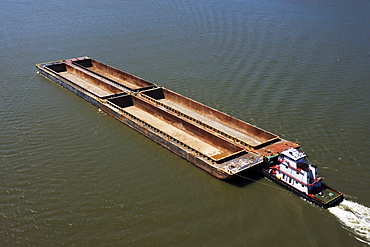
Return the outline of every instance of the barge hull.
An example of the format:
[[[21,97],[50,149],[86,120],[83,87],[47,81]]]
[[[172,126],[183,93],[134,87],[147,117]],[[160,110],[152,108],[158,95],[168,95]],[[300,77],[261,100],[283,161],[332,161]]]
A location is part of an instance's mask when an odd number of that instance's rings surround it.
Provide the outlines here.
[[[109,102],[117,102],[116,107],[129,116],[134,116],[139,119],[144,123],[161,132],[182,143],[187,146],[191,147],[195,151],[216,163],[222,163],[224,160],[239,156],[246,152],[242,148],[219,137],[179,117],[168,112],[164,109],[159,108],[143,100],[135,95],[126,95],[112,99],[108,99]],[[116,101],[117,98],[120,101]]]
[[[130,89],[127,90],[127,85],[112,81],[104,75],[84,69],[83,66],[78,66],[67,60],[63,60],[52,63],[37,64],[36,66],[40,74],[53,81],[101,109],[118,120],[176,154],[219,179],[227,179],[252,167],[263,164],[263,159],[258,155],[250,152],[230,141],[217,135],[212,131],[196,124],[188,118],[183,118],[164,108],[155,104],[146,98],[141,96],[140,89],[151,90],[155,84],[148,85],[147,83],[140,84],[144,88],[136,87],[137,93]],[[175,131],[169,132],[170,128],[160,127],[166,122]],[[132,77],[129,82],[137,81],[142,82],[140,78]],[[96,86],[105,89],[103,93],[99,90],[94,89]],[[122,102],[131,102],[131,105],[122,104]],[[189,136],[184,138],[179,133]],[[189,137],[193,138],[193,141],[188,141]]]
[[[54,74],[49,70],[45,67],[37,66],[38,72],[38,73],[42,75],[46,78],[56,83],[66,89],[70,91],[95,106],[98,107],[100,106],[99,100],[92,94],[88,92],[84,89],[80,87],[72,82],[64,78],[58,76]]]
[[[137,119],[128,117],[123,117],[119,110],[109,106],[105,105],[101,105],[100,108],[105,112],[116,119],[134,130],[135,130],[165,148],[169,150],[175,154],[188,161],[199,168],[202,169],[218,179],[227,179],[231,177],[230,175],[216,168],[211,166],[203,159],[199,156],[195,154],[192,150],[174,140],[160,132],[141,122]]]

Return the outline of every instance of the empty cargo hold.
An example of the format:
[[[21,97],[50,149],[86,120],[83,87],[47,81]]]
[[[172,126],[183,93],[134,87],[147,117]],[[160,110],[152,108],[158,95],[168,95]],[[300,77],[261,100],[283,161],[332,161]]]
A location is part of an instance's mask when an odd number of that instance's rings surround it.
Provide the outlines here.
[[[152,104],[132,95],[126,95],[124,96],[116,97],[108,100],[111,102],[122,108],[126,112],[138,118],[154,128],[170,136],[180,142],[190,147],[200,153],[219,163],[229,158],[246,153],[243,149],[225,140],[220,138],[205,130],[195,125],[191,122],[180,118],[174,114],[165,109],[159,108]]]
[[[47,68],[53,71],[63,78],[85,90],[100,97],[104,97],[110,95],[115,94],[126,91],[128,90],[117,84],[111,82],[105,79],[94,74],[90,73],[70,64],[63,63],[61,64],[47,66]]]
[[[246,145],[256,148],[280,140],[278,136],[254,126],[209,107],[176,93],[164,88],[158,88],[151,90],[144,91],[141,93],[148,96],[168,107],[168,109],[188,116],[197,122],[198,121],[210,127],[224,133],[228,136],[237,138]]]
[[[109,79],[119,83],[132,90],[132,91],[136,91],[155,87],[156,85],[152,83],[130,74],[95,60],[90,58],[80,58],[78,59],[70,59],[66,60],[67,63],[71,63],[79,66],[87,70],[105,77]]]

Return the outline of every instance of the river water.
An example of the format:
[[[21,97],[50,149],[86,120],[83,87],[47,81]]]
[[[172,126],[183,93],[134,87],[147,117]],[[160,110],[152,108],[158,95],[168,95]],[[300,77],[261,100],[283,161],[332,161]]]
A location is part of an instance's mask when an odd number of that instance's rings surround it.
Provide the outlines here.
[[[4,1],[0,0],[0,59],[2,66],[0,77],[0,242],[6,246],[368,246],[370,242],[369,150],[370,92],[370,2],[366,0],[217,0],[53,1]],[[85,55],[131,73],[265,129],[289,140],[301,142],[303,149],[317,165],[327,184],[345,194],[347,199],[339,206],[326,211],[313,206],[253,172],[228,183],[216,179],[114,119],[78,97],[36,73],[34,64]]]

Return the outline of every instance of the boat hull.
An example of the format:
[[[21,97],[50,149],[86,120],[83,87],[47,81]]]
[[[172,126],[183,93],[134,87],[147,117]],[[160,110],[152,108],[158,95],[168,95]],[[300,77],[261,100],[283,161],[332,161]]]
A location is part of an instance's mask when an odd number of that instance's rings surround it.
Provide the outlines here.
[[[342,202],[344,198],[343,194],[323,184],[323,191],[329,191],[329,193],[323,193],[327,196],[330,196],[326,194],[333,194],[330,198],[326,198],[322,197],[317,194],[313,195],[314,194],[307,194],[298,190],[280,179],[279,179],[274,175],[270,173],[266,169],[262,168],[262,172],[265,177],[275,183],[293,193],[299,196],[309,202],[315,205],[325,209],[336,206]]]

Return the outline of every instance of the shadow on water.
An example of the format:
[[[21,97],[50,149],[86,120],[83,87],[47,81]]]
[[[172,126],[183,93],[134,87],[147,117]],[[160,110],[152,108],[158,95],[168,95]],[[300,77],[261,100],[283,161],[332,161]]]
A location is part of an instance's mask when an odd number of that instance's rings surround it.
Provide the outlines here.
[[[231,178],[225,181],[228,183],[235,186],[240,187],[244,187],[255,182],[259,181],[259,180],[264,178],[263,173],[262,175],[261,168],[259,167],[257,168],[253,168],[246,171],[237,176]]]

